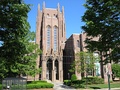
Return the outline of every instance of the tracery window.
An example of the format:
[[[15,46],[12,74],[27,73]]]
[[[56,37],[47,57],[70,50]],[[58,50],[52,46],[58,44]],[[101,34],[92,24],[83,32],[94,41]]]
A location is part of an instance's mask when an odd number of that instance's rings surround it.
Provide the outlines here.
[[[54,51],[58,50],[57,49],[57,27],[55,25],[54,30]]]
[[[50,39],[51,35],[51,27],[49,26],[47,26],[47,51],[50,47],[51,43],[51,37]]]

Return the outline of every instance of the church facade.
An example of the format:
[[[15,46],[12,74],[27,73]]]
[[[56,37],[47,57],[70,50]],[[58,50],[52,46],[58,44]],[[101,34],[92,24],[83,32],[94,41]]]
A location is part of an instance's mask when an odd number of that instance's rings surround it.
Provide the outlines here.
[[[45,7],[45,3],[43,3],[42,10],[41,12],[40,7],[40,5],[38,5],[38,10],[37,23],[36,38],[36,42],[39,46],[42,51],[42,55],[39,56],[37,60],[37,67],[42,67],[42,73],[37,78],[39,77],[42,80],[49,80],[53,81],[53,82],[57,80],[62,82],[63,80],[63,52],[65,44],[66,38],[65,24],[64,13],[64,7],[62,7],[62,11],[60,11],[60,6],[58,3],[57,8],[47,8]]]
[[[63,82],[63,80],[68,79],[70,79],[73,73],[69,72],[70,66],[73,62],[76,59],[75,54],[81,51],[86,51],[88,50],[84,47],[86,46],[85,42],[84,42],[87,36],[86,33],[76,34],[72,34],[67,40],[66,37],[65,18],[64,15],[64,8],[63,6],[61,10],[60,7],[60,5],[58,3],[57,8],[47,8],[45,7],[45,3],[43,3],[42,8],[43,9],[40,9],[40,5],[38,5],[38,12],[36,26],[36,43],[40,46],[38,47],[42,50],[42,54],[38,56],[37,61],[37,67],[42,67],[42,72],[39,74],[35,76],[35,80],[50,80],[54,82],[58,81]],[[101,78],[105,78],[105,81],[107,81],[107,72],[106,65],[103,66],[102,64],[98,63],[99,67],[98,73],[99,75],[101,74],[104,76]],[[75,73],[78,79],[80,79],[82,78],[81,73],[79,73],[75,71],[74,73]],[[89,73],[93,76],[95,76],[97,74],[95,73]],[[95,40],[97,40],[100,38],[96,37]]]

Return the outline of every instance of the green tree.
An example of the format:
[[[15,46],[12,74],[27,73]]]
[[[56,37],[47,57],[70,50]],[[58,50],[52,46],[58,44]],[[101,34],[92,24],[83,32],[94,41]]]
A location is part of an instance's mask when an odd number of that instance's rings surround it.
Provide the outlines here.
[[[96,68],[95,63],[99,61],[99,57],[94,55],[93,53],[89,52],[80,52],[76,54],[76,58],[74,62],[71,66],[71,69],[68,71],[73,72],[77,71],[79,73],[83,73],[83,76],[81,77],[85,77],[86,75],[86,89],[87,87],[87,77],[89,73],[92,74],[93,74],[93,70],[94,72]]]
[[[37,56],[42,52],[38,49],[38,45],[37,45],[33,42],[32,41],[33,37],[34,37],[32,32],[29,31],[30,27],[29,23],[27,21],[27,14],[30,10],[30,5],[25,4],[22,0],[1,0],[0,3],[0,44],[1,42],[0,49],[0,59],[2,63],[0,64],[2,68],[0,68],[0,71],[5,70],[5,74],[3,73],[5,75],[1,75],[2,77],[0,78],[3,78],[3,76],[14,76],[22,74],[26,74],[33,75],[37,72],[34,72],[37,70],[36,65],[36,60]]]
[[[5,66],[5,62],[4,58],[0,57],[0,80],[6,76],[6,74],[8,71]]]
[[[35,33],[33,32],[29,32],[24,41],[24,42],[26,45],[26,51],[25,55],[21,58],[22,60],[21,61],[23,62],[17,63],[16,67],[14,66],[11,67],[12,72],[14,72],[20,75],[20,74],[24,74],[32,76],[36,77],[35,76],[35,75],[41,72],[41,68],[37,67],[36,62],[37,56],[43,52],[39,49],[37,44],[35,44],[35,41],[33,41],[35,38]]]
[[[112,64],[112,71],[114,76],[119,78],[120,80],[120,64]]]
[[[76,54],[76,58],[72,65],[71,64],[71,69],[68,71],[73,72],[77,71],[79,73],[85,73],[86,72],[87,73],[94,70],[95,68],[95,63],[99,61],[99,57],[98,57],[94,55],[92,54],[94,53],[86,52],[80,52]]]
[[[25,63],[27,66],[28,67],[25,66],[24,70],[26,70],[22,73],[26,73],[24,74],[29,75],[35,77],[35,75],[41,73],[42,68],[41,67],[37,67],[36,61],[39,54],[40,55],[42,52],[39,48],[37,44],[36,44],[34,40],[35,40],[35,32],[29,32],[27,36],[26,35],[26,40],[27,52],[23,58],[24,61],[28,61]]]
[[[106,60],[105,59],[106,63],[111,62],[111,58],[112,59],[117,62],[120,57],[120,46],[119,48],[120,42],[120,1],[118,0],[86,0],[86,3],[84,5],[86,9],[86,11],[82,17],[82,21],[85,22],[85,25],[81,28],[88,34],[86,35],[92,37],[88,39],[87,37],[86,42],[88,45],[89,50],[93,51],[97,50],[100,51],[101,55],[102,56],[104,56]],[[93,41],[95,40],[91,39],[96,37],[99,37],[98,41]],[[102,57],[101,59],[102,62]],[[109,54],[108,52],[109,50]]]

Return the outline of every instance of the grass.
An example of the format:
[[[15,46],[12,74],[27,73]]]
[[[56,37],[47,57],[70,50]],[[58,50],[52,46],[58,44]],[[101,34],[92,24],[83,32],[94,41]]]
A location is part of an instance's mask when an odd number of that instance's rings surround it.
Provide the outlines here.
[[[97,89],[108,88],[108,84],[94,84],[90,85],[87,85],[87,88]],[[120,82],[112,82],[114,83],[110,83],[110,88],[120,88]]]

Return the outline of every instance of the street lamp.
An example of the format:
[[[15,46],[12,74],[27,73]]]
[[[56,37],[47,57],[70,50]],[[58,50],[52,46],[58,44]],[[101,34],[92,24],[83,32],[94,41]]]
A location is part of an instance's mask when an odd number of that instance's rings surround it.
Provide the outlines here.
[[[107,90],[110,90],[110,74],[108,70],[107,74],[108,78],[108,87],[109,89]]]

